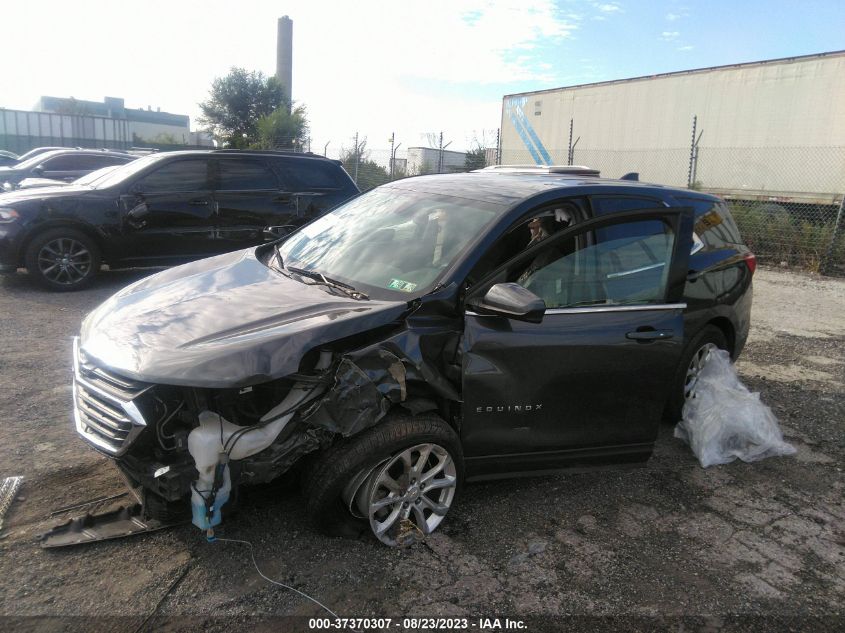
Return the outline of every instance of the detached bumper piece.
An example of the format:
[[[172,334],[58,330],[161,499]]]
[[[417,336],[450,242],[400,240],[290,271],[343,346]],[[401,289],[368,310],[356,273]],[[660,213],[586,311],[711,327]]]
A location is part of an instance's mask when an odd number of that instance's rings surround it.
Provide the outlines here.
[[[54,548],[125,537],[136,534],[151,532],[184,523],[184,521],[165,522],[150,518],[145,519],[142,504],[129,504],[101,514],[88,513],[71,519],[40,536],[42,548]]]

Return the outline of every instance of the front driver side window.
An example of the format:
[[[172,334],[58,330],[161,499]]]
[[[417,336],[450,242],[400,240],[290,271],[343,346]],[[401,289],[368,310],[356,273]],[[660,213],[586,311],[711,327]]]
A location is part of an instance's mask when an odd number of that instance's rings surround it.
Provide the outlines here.
[[[667,279],[674,241],[671,226],[659,220],[642,220],[616,224],[559,240],[527,260],[521,260],[508,269],[506,281],[515,281],[543,299],[548,309],[600,305],[632,305],[664,302]]]

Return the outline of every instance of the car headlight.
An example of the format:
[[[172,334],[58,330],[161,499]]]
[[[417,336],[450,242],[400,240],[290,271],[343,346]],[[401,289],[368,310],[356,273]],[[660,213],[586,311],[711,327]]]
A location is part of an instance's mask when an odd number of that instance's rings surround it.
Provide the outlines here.
[[[20,217],[18,212],[14,209],[8,208],[0,208],[0,223],[9,223],[15,221]]]

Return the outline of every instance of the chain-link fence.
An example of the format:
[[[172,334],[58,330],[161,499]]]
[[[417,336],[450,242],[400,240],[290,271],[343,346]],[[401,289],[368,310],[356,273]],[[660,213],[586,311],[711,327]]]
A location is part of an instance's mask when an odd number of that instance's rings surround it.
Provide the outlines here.
[[[580,148],[547,149],[553,165],[577,164],[599,169],[603,177],[616,178],[635,171],[641,181],[713,193],[726,200],[746,242],[762,263],[798,267],[831,275],[845,275],[845,219],[842,205],[845,192],[845,147],[723,148],[698,147],[616,150]],[[534,165],[536,161],[530,151],[490,148],[464,152],[455,152],[427,147],[413,147],[405,149],[361,149],[356,153],[354,143],[347,147],[339,146],[327,156],[340,159],[361,190],[367,190],[393,180],[409,176],[467,171],[495,164]]]

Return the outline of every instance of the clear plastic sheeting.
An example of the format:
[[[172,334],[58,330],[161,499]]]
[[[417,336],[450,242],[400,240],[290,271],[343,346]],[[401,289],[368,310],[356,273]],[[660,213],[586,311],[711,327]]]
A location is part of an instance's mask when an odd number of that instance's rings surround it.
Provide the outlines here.
[[[769,457],[794,454],[797,450],[784,440],[776,419],[770,408],[761,402],[759,394],[750,392],[741,382],[727,352],[722,350],[713,350],[709,355],[699,375],[693,391],[694,395],[688,399],[683,409],[683,420],[676,425],[674,435],[688,443],[703,467],[731,462],[738,458],[746,462],[752,462]]]

